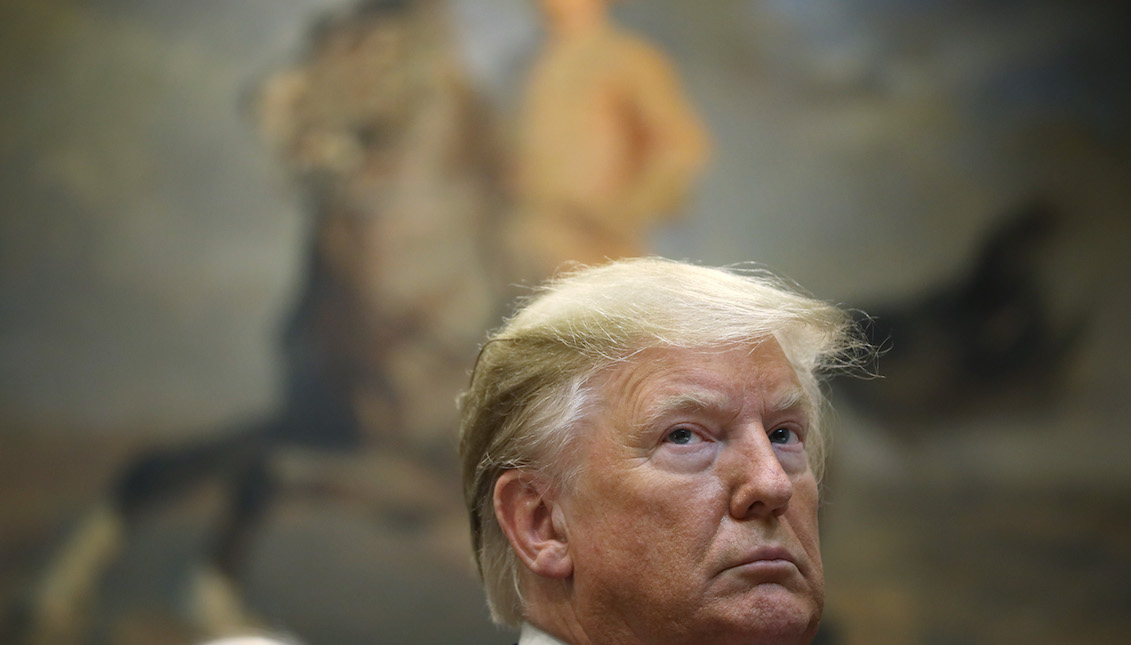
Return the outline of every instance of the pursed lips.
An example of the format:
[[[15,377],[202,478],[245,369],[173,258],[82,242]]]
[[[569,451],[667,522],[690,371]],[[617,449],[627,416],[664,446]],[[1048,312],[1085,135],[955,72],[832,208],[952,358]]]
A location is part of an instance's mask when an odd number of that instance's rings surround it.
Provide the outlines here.
[[[737,569],[743,567],[758,568],[773,568],[777,566],[791,566],[800,572],[800,565],[789,549],[781,546],[770,545],[760,547],[743,555],[735,560],[723,570]]]

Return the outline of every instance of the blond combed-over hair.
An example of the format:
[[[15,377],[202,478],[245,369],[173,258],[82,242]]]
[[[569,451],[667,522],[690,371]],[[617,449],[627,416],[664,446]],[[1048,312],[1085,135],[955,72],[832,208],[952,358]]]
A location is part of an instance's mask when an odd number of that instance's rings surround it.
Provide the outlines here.
[[[707,267],[658,258],[638,258],[576,269],[546,283],[484,344],[472,373],[469,389],[461,395],[460,451],[465,502],[470,516],[472,544],[494,622],[517,628],[524,618],[517,559],[495,516],[493,504],[494,484],[504,471],[517,468],[540,473],[567,490],[582,466],[573,455],[578,425],[593,407],[597,395],[588,388],[593,377],[649,348],[722,349],[735,346],[753,347],[768,339],[776,339],[795,371],[811,405],[811,430],[806,442],[812,468],[819,479],[823,468],[825,440],[818,420],[825,401],[818,380],[828,369],[845,365],[865,346],[845,310],[802,294],[764,271]]]

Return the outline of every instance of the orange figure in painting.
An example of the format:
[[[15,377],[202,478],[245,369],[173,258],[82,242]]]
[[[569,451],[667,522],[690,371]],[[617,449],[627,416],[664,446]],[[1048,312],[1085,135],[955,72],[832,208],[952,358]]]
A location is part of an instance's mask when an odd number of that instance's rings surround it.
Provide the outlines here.
[[[512,240],[521,268],[542,278],[567,260],[589,263],[647,253],[646,235],[651,225],[678,210],[705,163],[708,147],[706,132],[680,88],[674,69],[661,52],[638,37],[615,26],[608,15],[608,0],[539,0],[547,29],[547,41],[531,69],[520,122],[512,183],[518,204]]]

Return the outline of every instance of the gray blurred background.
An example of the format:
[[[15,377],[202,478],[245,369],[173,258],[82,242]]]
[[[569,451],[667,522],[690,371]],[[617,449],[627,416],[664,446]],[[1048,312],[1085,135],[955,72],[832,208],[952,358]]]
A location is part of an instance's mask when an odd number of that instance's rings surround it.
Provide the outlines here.
[[[892,415],[841,396],[824,525],[830,635],[842,643],[1117,643],[1131,630],[1131,432],[1128,426],[1131,200],[1131,15],[1121,3],[753,0],[635,0],[615,7],[621,24],[644,34],[670,54],[714,141],[710,166],[684,216],[656,233],[657,253],[713,264],[753,260],[804,285],[813,295],[867,310],[906,310],[969,272],[983,242],[1011,209],[1036,197],[1056,206],[1064,220],[1032,266],[1052,326],[1069,328],[1086,319],[1065,358],[1026,367],[1057,371],[1055,385],[1036,391],[1002,380],[1003,396],[986,387],[974,408],[959,400],[923,415]],[[311,20],[339,0],[0,0],[0,184],[6,205],[0,229],[0,600],[18,596],[75,517],[97,499],[117,468],[137,449],[210,433],[279,404],[278,330],[298,287],[309,220],[298,191],[256,133],[243,101],[250,87],[294,57]],[[284,502],[264,531],[245,582],[254,607],[312,643],[511,642],[489,625],[473,573],[418,553],[413,541],[351,507]],[[96,642],[184,642],[175,618],[183,563],[198,548],[211,499],[207,493],[184,508],[160,515],[136,537],[104,582]],[[523,74],[541,34],[530,0],[457,0],[450,3],[462,58],[504,131],[512,119]],[[913,363],[899,374],[930,382],[933,363]]]

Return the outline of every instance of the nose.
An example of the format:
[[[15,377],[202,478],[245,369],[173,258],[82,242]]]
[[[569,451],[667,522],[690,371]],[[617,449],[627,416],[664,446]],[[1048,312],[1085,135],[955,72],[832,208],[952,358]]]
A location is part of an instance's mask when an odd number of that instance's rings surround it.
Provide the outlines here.
[[[738,443],[730,453],[726,475],[729,479],[730,499],[730,513],[735,519],[762,518],[781,515],[786,512],[793,494],[794,483],[779,460],[765,432],[758,431],[750,438]]]

